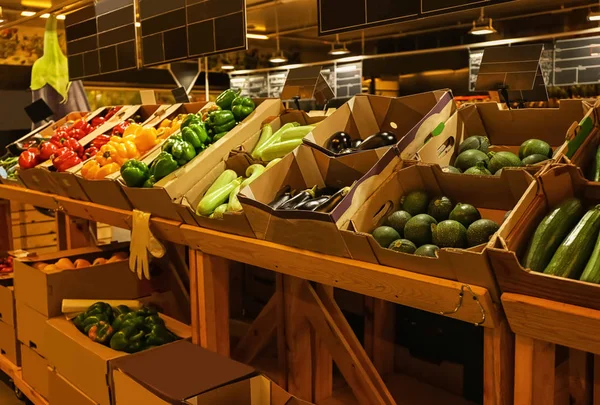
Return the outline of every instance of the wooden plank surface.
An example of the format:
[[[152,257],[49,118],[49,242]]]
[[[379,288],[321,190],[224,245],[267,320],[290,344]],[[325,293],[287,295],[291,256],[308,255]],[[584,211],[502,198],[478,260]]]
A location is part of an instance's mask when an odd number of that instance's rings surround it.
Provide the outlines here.
[[[353,260],[335,257],[288,247],[264,241],[232,235],[153,217],[151,224],[158,237],[178,243],[183,241],[188,245],[209,254],[245,263],[342,289],[435,313],[454,310],[458,299],[461,283]],[[92,203],[74,200],[57,196],[53,196],[12,186],[0,185],[0,197],[27,203],[35,201],[36,205],[52,208],[59,207],[71,216],[87,219],[123,228],[130,229],[132,211],[120,210]],[[486,320],[483,326],[490,328],[496,325],[501,317],[499,310],[493,304],[488,291],[483,287],[471,286],[486,314]],[[482,320],[480,308],[467,292],[462,308],[457,312],[447,316],[474,324]]]
[[[502,302],[510,327],[516,334],[596,354],[600,354],[600,311],[517,294],[502,294]]]
[[[553,344],[523,336],[516,335],[515,348],[515,394],[514,405],[554,405],[555,383],[555,345]]]
[[[506,321],[503,321],[498,327],[484,330],[484,405],[510,405],[513,403],[514,381],[514,367],[515,357],[514,350],[515,338]]]

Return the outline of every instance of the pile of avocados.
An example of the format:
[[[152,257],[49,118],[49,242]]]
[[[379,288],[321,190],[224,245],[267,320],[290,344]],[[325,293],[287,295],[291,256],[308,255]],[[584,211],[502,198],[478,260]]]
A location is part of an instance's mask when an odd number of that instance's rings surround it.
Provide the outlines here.
[[[455,203],[449,198],[445,196],[430,197],[426,191],[418,190],[409,193],[403,197],[401,210],[391,213],[386,219],[383,226],[378,227],[371,233],[375,240],[384,248],[399,252],[421,256],[436,258],[440,248],[467,248],[486,243],[490,240],[491,236],[498,231],[499,225],[494,221],[487,219],[482,219],[481,214],[477,208],[469,204]]]
[[[547,143],[538,139],[530,139],[525,141],[520,147],[518,156],[511,152],[506,151],[494,152],[489,152],[490,143],[488,138],[484,136],[471,136],[466,139],[459,145],[458,154],[453,165],[442,168],[443,171],[451,173],[462,173],[472,175],[500,175],[504,167],[520,167],[540,163],[550,159],[553,154],[551,146]]]

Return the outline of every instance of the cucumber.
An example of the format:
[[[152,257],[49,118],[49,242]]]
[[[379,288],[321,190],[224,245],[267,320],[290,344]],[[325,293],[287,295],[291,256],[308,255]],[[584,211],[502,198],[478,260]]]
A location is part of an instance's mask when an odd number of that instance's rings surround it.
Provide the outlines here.
[[[600,205],[598,205],[587,212],[558,248],[544,272],[545,274],[568,278],[579,278],[593,250],[600,228]]]
[[[600,145],[596,151],[594,159],[593,171],[591,179],[591,181],[595,182],[599,182],[600,180]]]
[[[571,198],[563,202],[549,213],[541,222],[538,226],[532,238],[525,254],[523,263],[524,267],[541,273],[545,269],[559,245],[579,220],[583,213],[583,207],[581,201],[575,198]]]
[[[599,284],[600,282],[600,235],[596,242],[596,244],[591,256],[584,270],[580,279],[582,281]]]

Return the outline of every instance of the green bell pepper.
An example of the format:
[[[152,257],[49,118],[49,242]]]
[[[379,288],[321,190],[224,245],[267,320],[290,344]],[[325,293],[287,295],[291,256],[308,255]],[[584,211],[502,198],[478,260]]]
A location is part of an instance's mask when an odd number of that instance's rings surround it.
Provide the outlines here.
[[[222,133],[217,133],[213,138],[213,142],[217,142],[219,140],[229,132],[220,132]]]
[[[211,136],[213,136],[222,132],[227,132],[233,128],[237,125],[237,123],[233,114],[231,111],[216,111],[209,114],[206,122],[205,123],[208,129]]]
[[[93,341],[98,343],[105,344],[109,342],[113,335],[114,331],[110,323],[103,321],[101,321],[91,327],[88,332],[88,337]]]
[[[221,93],[217,98],[215,102],[221,109],[226,110],[230,110],[233,102],[235,98],[239,96],[241,89],[228,89]]]
[[[164,151],[170,153],[174,144],[178,143],[176,142],[182,140],[182,135],[180,134],[179,134],[171,136],[162,146],[162,151]]]
[[[183,129],[193,124],[197,124],[202,122],[201,117],[196,115],[197,114],[188,114],[186,118],[183,121],[180,126],[180,129],[184,130]]]
[[[158,346],[178,340],[178,337],[171,332],[163,325],[159,324],[156,324],[151,326],[149,333],[146,335],[146,339],[145,343],[149,346]]]
[[[126,327],[118,331],[114,334],[110,340],[110,347],[115,350],[122,351],[129,353],[134,353],[139,351],[144,348],[143,339],[146,333],[145,331],[132,326]]]
[[[86,311],[78,315],[73,321],[76,327],[82,332],[87,334],[90,328],[95,325],[101,321],[111,323],[113,318],[113,310],[111,306],[107,304],[102,302],[98,302],[89,307]]]
[[[157,157],[154,161],[152,165],[150,176],[154,176],[155,180],[159,180],[176,170],[179,166],[176,161],[170,153],[163,151]]]
[[[174,145],[171,152],[174,158],[180,166],[181,166],[193,159],[196,155],[195,149],[193,145],[183,140]]]
[[[124,305],[119,305],[115,307],[113,307],[113,314],[115,318],[119,316],[120,315],[129,313],[131,310],[128,306]]]
[[[152,174],[144,183],[142,186],[144,188],[152,188],[156,182],[156,180],[154,176]]]
[[[142,186],[149,176],[149,169],[147,165],[143,162],[134,159],[130,159],[121,166],[120,172],[123,179],[128,187],[138,187]]]
[[[149,326],[156,325],[163,325],[165,324],[164,321],[159,315],[155,314],[156,315],[150,315],[145,317],[144,320],[145,325]]]
[[[208,135],[205,128],[204,123],[200,124],[194,124],[182,130],[182,139],[187,142],[193,145],[194,148],[197,149],[201,148],[209,139]]]
[[[233,100],[231,110],[237,121],[240,122],[248,116],[253,112],[255,108],[255,104],[251,98],[247,97],[238,97]]]

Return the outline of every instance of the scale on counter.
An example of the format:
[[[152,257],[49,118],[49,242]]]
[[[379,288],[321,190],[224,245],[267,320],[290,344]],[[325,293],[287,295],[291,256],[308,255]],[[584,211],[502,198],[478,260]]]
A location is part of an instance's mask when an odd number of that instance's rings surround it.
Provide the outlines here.
[[[295,69],[291,69],[288,74],[282,91],[280,97],[283,100],[294,100],[297,109],[300,109],[299,99],[314,99],[317,103],[326,107],[328,102],[336,96],[321,72],[322,66],[314,66]]]
[[[543,44],[538,45],[530,45],[487,48],[484,52],[475,88],[476,91],[497,91],[510,110],[510,101],[517,101],[520,108],[524,108],[524,103],[531,101],[549,101],[540,61],[543,50]]]

